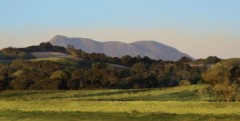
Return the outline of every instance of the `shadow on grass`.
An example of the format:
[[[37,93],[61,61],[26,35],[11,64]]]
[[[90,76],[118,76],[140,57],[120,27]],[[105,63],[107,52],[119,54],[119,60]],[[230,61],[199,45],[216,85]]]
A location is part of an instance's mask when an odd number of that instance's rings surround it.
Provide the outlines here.
[[[128,113],[111,113],[91,112],[31,112],[11,111],[0,111],[0,120],[3,121],[55,121],[238,121],[240,120],[240,116],[238,115],[200,115],[190,114],[178,115],[174,114],[158,113],[140,113],[136,112]]]
[[[22,97],[23,96],[27,96],[39,94],[43,94],[41,93],[47,94],[56,93],[56,91],[43,91],[45,92],[39,91],[18,91],[20,92],[14,91],[16,92],[8,92],[4,93],[6,92],[0,93],[0,99],[13,98]]]
[[[78,94],[71,96],[64,97],[60,96],[56,97],[45,98],[48,99],[58,99],[73,98],[79,98],[90,97],[88,98],[95,96],[100,96],[98,97],[103,96],[108,96],[122,94],[126,94],[124,93],[129,94],[135,94],[137,93],[149,91],[151,89],[141,89],[137,90],[122,90],[111,92],[103,92],[88,94]],[[98,101],[97,99],[96,101]]]

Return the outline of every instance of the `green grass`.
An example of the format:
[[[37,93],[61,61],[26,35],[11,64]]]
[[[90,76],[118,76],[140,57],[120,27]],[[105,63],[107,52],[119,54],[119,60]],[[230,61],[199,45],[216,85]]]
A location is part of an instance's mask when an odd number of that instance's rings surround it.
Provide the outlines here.
[[[229,120],[234,121],[240,120],[240,102],[211,102],[215,99],[206,95],[200,95],[198,90],[204,89],[207,85],[192,85],[192,86],[158,89],[148,89],[126,90],[89,90],[67,91],[5,91],[0,93],[0,120],[15,120],[23,121],[31,120],[35,121],[42,120],[62,120],[79,121],[77,120],[86,121],[119,121],[145,121],[152,120],[177,121],[175,120],[184,121],[203,121],[207,120],[212,121],[218,120],[223,121]]]
[[[115,113],[129,113],[133,112],[146,113],[158,113],[163,112],[161,113],[178,114],[199,114],[204,115],[209,114],[220,115],[240,114],[240,103],[236,103],[214,102],[216,103],[210,102],[206,102],[184,101],[68,101],[56,100],[52,101],[46,100],[39,101],[0,101],[0,109],[3,110],[21,111],[30,112],[35,111],[46,112],[50,111],[57,112],[92,112]]]
[[[90,112],[64,112],[60,113],[52,112],[31,112],[11,111],[0,112],[0,120],[3,121],[10,121],[8,120],[15,121],[239,121],[240,117],[240,116],[236,115],[203,115],[185,114],[181,115],[162,113],[146,113],[144,114],[136,112],[128,113],[104,113],[96,112],[98,113]],[[1,115],[5,115],[2,118]]]
[[[64,58],[72,58],[71,55],[63,54],[65,53],[53,52],[32,52],[31,54],[37,58],[51,58],[55,57]]]
[[[226,66],[235,66],[240,65],[240,58],[230,58],[232,59],[228,59],[220,61],[219,63],[224,64]]]
[[[198,94],[197,90],[202,89],[206,87],[205,85],[195,85],[191,86],[177,87],[172,88],[156,89],[143,89],[115,90],[98,90],[66,91],[43,91],[5,91],[0,94],[0,101],[3,100],[22,100],[26,101],[27,100],[31,101],[36,100],[57,100],[78,101],[199,101],[210,100],[211,98],[204,96],[198,96]]]
[[[78,65],[78,62],[74,60],[66,58],[62,58],[54,57],[52,58],[45,58],[33,59],[30,61],[34,62],[45,61],[49,61],[59,63],[61,64],[74,66]]]

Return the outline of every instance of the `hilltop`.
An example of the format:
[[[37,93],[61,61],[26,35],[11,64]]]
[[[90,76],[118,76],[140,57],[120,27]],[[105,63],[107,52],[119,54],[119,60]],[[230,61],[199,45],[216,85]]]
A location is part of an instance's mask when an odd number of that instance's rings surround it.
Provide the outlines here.
[[[190,57],[190,56],[182,52],[181,52],[174,48],[155,41],[148,41],[150,40],[143,41],[139,41],[128,44],[126,43],[114,41],[106,42],[101,42],[87,38],[69,38],[64,36],[58,35],[54,37],[49,41],[49,42],[54,45],[67,47],[67,45],[71,45],[78,49],[80,49],[86,52],[91,53],[103,53],[108,56],[115,57],[122,57],[126,55],[131,55],[129,56],[135,57],[139,55],[143,57],[146,56],[152,59],[160,60],[167,60],[174,61],[178,60],[182,57],[185,56]]]

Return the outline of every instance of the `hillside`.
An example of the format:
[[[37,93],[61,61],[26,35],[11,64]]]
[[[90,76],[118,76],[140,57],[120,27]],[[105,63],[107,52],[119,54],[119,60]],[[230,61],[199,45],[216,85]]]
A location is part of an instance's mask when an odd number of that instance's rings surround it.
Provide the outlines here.
[[[71,55],[58,52],[32,52],[31,54],[38,59],[44,58],[42,59],[47,58],[64,58],[76,61],[84,60],[83,59],[76,57],[74,57]]]
[[[128,44],[127,43],[119,42],[112,42],[114,41],[108,42],[99,42],[91,39],[85,38],[70,38],[63,36],[58,35],[53,38],[50,41],[51,44],[59,46],[63,46],[65,47],[68,45],[73,45],[76,49],[81,49],[89,53],[95,52],[96,53],[103,53],[107,55],[108,56],[117,57],[121,57],[126,55],[135,56],[139,55],[143,57],[147,56],[153,59],[158,59],[175,61],[180,59],[181,57],[185,56],[190,57],[190,56],[186,54],[181,52],[174,48],[160,43],[155,41],[140,41]]]
[[[32,52],[31,54],[35,56],[37,58],[49,58],[53,57],[66,58],[70,58],[71,56],[66,54],[55,52]]]
[[[54,62],[65,65],[77,66],[78,65],[78,61],[75,61],[71,59],[67,58],[61,58],[55,57],[51,57],[49,58],[45,58],[33,59],[30,61],[35,62],[41,62],[45,61],[46,63],[46,61],[50,62]]]
[[[239,66],[240,64],[240,58],[230,58],[232,59],[228,59],[221,61],[220,60],[220,63],[217,64],[222,64],[227,67],[234,66]],[[217,65],[216,64],[216,66],[217,66]]]
[[[66,100],[73,101],[77,100],[80,101],[139,101],[137,100],[146,101],[199,101],[207,101],[213,99],[213,97],[207,97],[207,95],[200,95],[198,94],[198,90],[203,89],[207,87],[207,85],[189,85],[191,86],[173,87],[168,88],[144,89],[133,89],[125,90],[121,89],[101,90],[85,90],[77,91],[79,90],[63,91],[51,91],[47,90],[39,91],[41,90],[21,91],[18,92],[14,91],[6,91],[1,93],[0,96],[0,101],[4,100],[4,101],[13,99],[16,100],[32,101],[43,100],[57,100],[61,98],[62,101]],[[48,95],[44,95],[44,93],[49,93]],[[6,98],[1,98],[1,97],[5,97]]]

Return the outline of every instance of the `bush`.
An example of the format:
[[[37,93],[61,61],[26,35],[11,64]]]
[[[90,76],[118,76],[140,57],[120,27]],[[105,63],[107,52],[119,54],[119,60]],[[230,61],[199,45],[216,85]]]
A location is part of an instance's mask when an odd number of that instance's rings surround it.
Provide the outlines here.
[[[56,71],[52,74],[50,78],[53,79],[61,80],[65,80],[65,82],[68,78],[69,80],[69,74],[68,76],[67,72],[61,70],[57,70],[59,71]]]
[[[187,80],[182,80],[179,82],[179,86],[187,86],[192,84]]]
[[[27,53],[23,51],[17,50],[19,49],[8,47],[10,48],[5,48],[1,51],[2,55],[1,53],[0,56],[1,59],[1,55],[7,56],[4,58],[6,59],[31,59],[35,58],[32,54],[28,53]]]
[[[197,90],[197,94],[201,97],[211,97],[212,98],[216,95],[213,94],[213,90],[211,86],[209,85],[203,88],[201,88]]]
[[[239,92],[236,94],[235,101],[240,102],[240,92]]]
[[[214,86],[213,90],[216,91],[216,92],[222,101],[223,100],[224,100],[228,102],[233,101],[236,96],[237,92],[237,88],[236,85],[230,85],[218,84]],[[224,99],[221,99],[222,98]]]
[[[32,86],[28,89],[39,90],[60,90],[67,89],[66,86],[65,82],[61,80],[52,80],[48,78],[46,79],[45,79],[36,83],[37,84],[31,85]]]
[[[10,84],[11,86],[14,90],[25,90],[29,88],[29,87],[33,82],[29,80],[18,79],[16,79],[12,81],[11,82]]]
[[[77,79],[72,79],[68,81],[67,84],[68,89],[72,90],[76,90],[79,89],[80,83],[81,82]]]
[[[204,73],[203,72],[202,76],[205,81],[205,83],[211,84],[214,92],[218,96],[219,100],[230,101],[231,101],[235,100],[237,92],[239,92],[236,90],[239,90],[239,85],[238,81],[237,81],[240,75],[240,66],[239,68],[240,60],[238,59],[227,59],[229,60],[225,60],[218,63],[210,69]]]
[[[0,51],[0,60],[4,60],[8,58]]]

